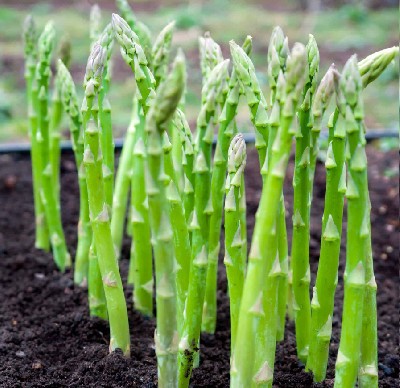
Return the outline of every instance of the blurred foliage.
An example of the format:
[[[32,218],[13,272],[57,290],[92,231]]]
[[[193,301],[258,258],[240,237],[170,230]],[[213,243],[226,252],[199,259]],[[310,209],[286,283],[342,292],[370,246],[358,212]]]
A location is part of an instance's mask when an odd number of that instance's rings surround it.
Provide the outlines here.
[[[341,2],[339,8],[326,8],[338,2],[332,1],[321,1],[322,9],[318,12],[305,13],[300,10],[299,3],[293,0],[239,0],[235,1],[223,0],[182,1],[176,0],[137,0],[130,2],[138,17],[150,27],[154,37],[170,20],[176,20],[177,30],[174,36],[174,47],[182,46],[188,61],[188,89],[186,97],[186,112],[191,123],[195,123],[200,101],[201,75],[198,66],[198,37],[206,31],[210,31],[213,38],[221,45],[225,57],[229,56],[229,40],[240,42],[249,34],[253,37],[253,58],[261,85],[267,92],[266,65],[267,45],[272,28],[279,24],[288,36],[291,43],[298,40],[306,44],[309,33],[313,33],[319,45],[321,56],[321,75],[333,61],[340,69],[350,55],[357,51],[360,59],[377,50],[396,44],[398,37],[393,32],[398,30],[398,15],[393,9],[384,8],[369,10],[358,2]],[[40,30],[48,19],[53,19],[58,33],[58,44],[66,34],[72,43],[71,57],[72,71],[79,93],[82,97],[82,83],[86,61],[89,51],[88,21],[90,6],[95,2],[72,0],[67,3],[60,0],[34,2],[30,0],[29,5],[19,6],[12,0],[3,0],[0,6],[0,64],[1,68],[0,85],[0,142],[27,138],[27,126],[24,87],[23,52],[21,40],[21,25],[27,13],[32,13]],[[365,91],[366,119],[368,128],[394,127],[398,125],[398,66],[392,66]],[[134,82],[130,70],[122,60],[116,47],[113,58],[113,79],[110,91],[110,98],[117,137],[122,137],[129,121]],[[251,130],[247,107],[242,103],[239,107],[238,127],[243,131]],[[105,26],[115,8],[113,0],[99,0]]]

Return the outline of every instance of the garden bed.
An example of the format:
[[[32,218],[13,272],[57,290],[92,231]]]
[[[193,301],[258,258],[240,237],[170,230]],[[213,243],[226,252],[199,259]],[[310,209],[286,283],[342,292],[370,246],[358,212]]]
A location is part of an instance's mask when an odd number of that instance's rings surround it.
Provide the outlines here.
[[[51,255],[34,249],[34,222],[30,159],[26,156],[12,154],[0,156],[0,387],[156,387],[157,376],[155,352],[153,347],[154,321],[141,317],[132,307],[132,288],[126,288],[131,334],[131,359],[125,359],[120,353],[108,354],[109,330],[106,322],[88,317],[87,290],[74,287],[71,271],[61,275],[55,267]],[[398,152],[382,153],[368,146],[370,190],[372,205],[372,231],[376,278],[378,289],[379,367],[380,387],[399,387],[399,366],[398,343],[399,315],[398,302],[399,298],[398,233],[399,222],[398,187]],[[220,271],[217,332],[214,336],[202,334],[200,367],[193,372],[192,387],[229,387],[229,308],[224,267],[221,262]],[[293,324],[288,323],[284,342],[278,345],[274,381],[276,387],[333,387],[334,365],[339,339],[341,303],[343,296],[342,280],[339,276],[330,361],[326,382],[313,385],[311,376],[305,372],[297,360]],[[72,156],[64,155],[62,163],[61,184],[63,220],[67,240],[72,256],[76,245],[76,230],[79,202],[76,173]],[[325,171],[323,165],[318,165],[315,182],[313,212],[311,222],[310,260],[313,267],[312,274],[316,273],[325,183]],[[249,149],[246,183],[249,237],[254,225],[254,217],[261,191],[257,154],[254,149]],[[130,242],[127,238],[124,242],[121,266],[123,280],[127,276]],[[293,203],[291,183],[288,179],[285,185],[285,194],[288,204]],[[344,246],[342,246],[340,275],[343,271]],[[289,178],[294,164],[289,163]],[[290,235],[291,218],[287,217]]]

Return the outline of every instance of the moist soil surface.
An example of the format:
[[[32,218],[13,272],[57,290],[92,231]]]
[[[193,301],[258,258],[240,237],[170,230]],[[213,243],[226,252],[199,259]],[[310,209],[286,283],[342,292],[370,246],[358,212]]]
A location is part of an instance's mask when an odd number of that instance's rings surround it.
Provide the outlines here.
[[[34,249],[34,224],[30,161],[26,155],[0,155],[0,387],[155,387],[157,382],[156,360],[153,339],[155,324],[153,319],[145,319],[133,309],[131,287],[126,287],[131,334],[131,359],[124,358],[120,352],[108,353],[109,333],[108,324],[102,320],[90,318],[88,313],[87,290],[74,286],[71,271],[62,274],[56,270],[50,254]],[[399,387],[399,361],[398,256],[398,152],[381,153],[369,145],[368,152],[370,168],[369,176],[371,189],[373,248],[378,295],[379,349],[379,375],[381,387]],[[229,308],[224,267],[219,264],[218,321],[215,335],[202,334],[200,367],[194,370],[191,387],[229,387]],[[274,387],[333,387],[334,365],[340,337],[340,317],[342,308],[343,288],[342,276],[344,264],[345,243],[343,244],[333,326],[333,334],[327,378],[323,384],[313,384],[311,375],[305,372],[296,355],[293,323],[287,323],[284,341],[277,346]],[[71,155],[63,155],[61,176],[62,188],[62,213],[66,236],[72,257],[75,252],[79,201],[75,166]],[[316,274],[325,186],[325,169],[320,163],[317,167],[312,212],[310,254],[312,273]],[[246,173],[249,237],[252,232],[261,189],[256,152],[250,148]],[[293,164],[291,160],[285,188],[285,197],[287,204],[287,222],[290,236],[292,194],[291,181]],[[124,241],[121,270],[125,283],[128,270],[130,240],[126,237]]]

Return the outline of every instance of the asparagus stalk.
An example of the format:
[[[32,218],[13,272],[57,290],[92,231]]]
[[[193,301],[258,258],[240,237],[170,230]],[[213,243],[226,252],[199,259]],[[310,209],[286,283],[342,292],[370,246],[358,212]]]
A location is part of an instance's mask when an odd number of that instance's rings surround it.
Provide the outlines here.
[[[237,325],[244,280],[245,273],[247,252],[242,251],[243,237],[241,229],[242,218],[241,211],[241,204],[243,192],[242,187],[244,170],[246,162],[246,146],[242,135],[238,134],[233,139],[229,148],[228,175],[226,184],[225,217],[225,256],[224,263],[226,267],[229,290],[230,304],[231,330],[231,349],[235,349],[235,339],[237,335]]]
[[[37,139],[38,125],[37,88],[34,87],[37,56],[37,33],[35,24],[31,15],[28,15],[24,22],[23,31],[25,66],[25,76],[28,101],[29,132],[31,143],[32,176],[35,217],[35,247],[39,249],[49,250],[49,239],[47,226],[42,201],[40,197],[40,186],[41,174],[39,166],[40,158]]]
[[[323,219],[320,256],[316,283],[313,289],[313,298],[311,304],[312,317],[311,323],[309,356],[307,360],[307,367],[313,371],[315,381],[322,381],[325,377],[327,362],[329,354],[329,343],[331,336],[334,296],[337,280],[337,273],[340,251],[344,197],[346,189],[345,147],[346,141],[345,134],[345,117],[336,110],[332,115],[328,123],[329,131],[329,146],[325,165],[327,178],[326,183],[325,201]],[[337,78],[336,71],[333,64],[320,83],[313,102],[312,111],[314,120],[313,131],[320,131],[321,121],[334,91],[334,84]]]
[[[214,156],[213,168],[211,182],[211,196],[213,211],[210,218],[209,247],[207,278],[202,324],[204,332],[215,333],[217,309],[217,281],[218,259],[220,248],[220,237],[222,220],[224,192],[224,182],[226,174],[229,145],[236,130],[234,126],[234,118],[235,118],[239,101],[239,86],[235,68],[233,68],[229,84],[229,90],[220,116],[216,149]],[[243,44],[243,48],[246,54],[250,54],[252,46],[251,37],[247,36]]]
[[[172,147],[165,132],[164,145],[165,171],[170,180],[167,190],[167,197],[170,208],[170,217],[173,221],[172,226],[175,252],[178,268],[176,272],[177,300],[177,319],[178,333],[181,334],[183,329],[183,323],[185,304],[188,289],[189,281],[191,251],[191,247],[188,226],[185,217],[185,213],[183,203],[177,187],[177,179],[171,153]]]
[[[136,114],[135,125],[136,128],[134,142],[132,160],[131,199],[131,214],[132,232],[134,239],[132,239],[131,258],[131,267],[134,268],[133,274],[134,292],[134,304],[136,309],[147,316],[153,316],[153,282],[152,259],[152,249],[150,235],[151,234],[149,216],[148,203],[146,191],[145,172],[146,155],[145,118],[141,108],[138,104],[135,110]]]
[[[107,56],[107,60],[104,66],[104,76],[102,80],[102,84],[100,88],[98,100],[99,104],[99,121],[101,129],[101,137],[103,156],[103,174],[105,186],[105,192],[107,204],[112,208],[112,204],[114,184],[114,144],[112,132],[111,107],[107,94],[109,87],[111,75],[111,64],[110,60],[113,47],[113,30],[110,22],[99,37],[99,44],[106,50]]]
[[[266,280],[268,284],[274,283],[273,279],[280,262],[275,260],[275,251],[270,249],[275,243],[274,227],[291,145],[292,135],[290,128],[307,75],[307,54],[304,46],[298,43],[294,47],[287,63],[286,79],[281,72],[281,87],[277,98],[281,105],[280,122],[280,127],[272,149],[270,164],[271,169],[264,184],[253,237],[246,277],[244,285],[237,332],[241,334],[237,336],[231,367],[231,383],[232,387],[250,386],[254,383],[271,385],[272,381],[276,336],[276,326],[277,322],[276,313],[276,287],[263,287]],[[257,326],[259,318],[268,313],[271,336],[268,340],[270,351],[260,369],[256,369],[255,361],[256,343],[260,339],[254,337],[254,332],[258,333]],[[264,295],[264,300],[269,301],[268,311],[263,304],[263,289],[271,295]]]
[[[288,47],[288,40],[284,35],[280,27],[275,27],[272,33],[268,49],[268,65],[267,74],[271,91],[271,105],[274,113],[270,118],[267,151],[267,155],[271,154],[271,149],[275,139],[279,124],[279,102],[276,101],[276,96],[277,84],[280,71],[284,71],[289,50]],[[278,281],[279,282],[278,297],[278,314],[277,337],[277,341],[283,340],[284,336],[286,309],[288,293],[288,247],[286,226],[284,198],[282,193],[277,216],[276,233],[278,242],[277,247],[281,271]],[[266,167],[262,172],[264,180],[268,171],[268,166],[264,166]]]
[[[58,205],[56,192],[53,186],[53,175],[50,160],[49,114],[48,103],[48,92],[49,84],[51,55],[53,50],[55,34],[53,23],[48,23],[43,32],[39,38],[38,47],[38,63],[36,69],[36,91],[39,122],[37,137],[37,145],[40,156],[40,163],[41,181],[40,194],[44,209],[47,223],[49,230],[51,244],[55,263],[62,272],[70,265],[70,257],[66,246],[64,234],[62,226],[60,211]]]
[[[54,89],[52,97],[51,115],[50,122],[50,162],[53,175],[52,178],[52,184],[55,190],[58,208],[60,205],[60,141],[61,137],[60,128],[63,112],[63,108],[61,96],[62,82],[57,71],[57,73],[54,82]],[[68,68],[70,61],[70,56],[71,46],[69,40],[64,39],[60,44],[59,53],[59,57]]]
[[[180,109],[177,109],[173,124],[174,122],[174,132],[179,132],[181,136],[181,140],[183,149],[183,156],[182,161],[184,176],[184,186],[182,195],[184,204],[184,211],[186,222],[189,226],[190,221],[193,216],[194,204],[194,190],[195,182],[193,170],[194,156],[194,147],[191,130],[184,114]],[[189,238],[191,242],[191,232],[189,229]]]
[[[113,14],[112,19],[112,24],[116,38],[121,47],[121,54],[134,73],[138,90],[137,94],[138,102],[143,110],[143,114],[146,116],[148,110],[150,101],[154,96],[155,79],[148,66],[148,62],[145,53],[135,32],[129,26],[126,21],[118,15]],[[132,151],[135,141],[133,132],[128,132],[126,137],[123,151],[121,155],[119,168],[117,174],[113,204],[112,228],[114,241],[117,251],[120,252],[122,242],[123,228],[126,210],[132,162]]]
[[[268,139],[268,124],[267,103],[257,80],[254,66],[251,60],[243,49],[234,42],[230,42],[232,57],[239,81],[243,85],[243,89],[246,96],[246,100],[250,110],[251,119],[256,131],[255,148],[256,146],[259,156],[260,164],[263,168],[266,159],[266,155]]]
[[[206,32],[203,37],[199,37],[200,64],[202,74],[202,78],[203,86],[207,83],[208,78],[211,72],[215,67],[217,65],[223,61],[223,58],[220,46],[212,39],[210,33]]]
[[[202,311],[205,291],[204,286],[207,274],[208,239],[209,227],[209,215],[212,210],[210,193],[211,173],[211,153],[213,134],[212,118],[215,114],[217,97],[221,91],[223,83],[226,78],[228,61],[226,60],[219,64],[212,70],[206,83],[203,88],[203,101],[197,124],[198,129],[196,149],[196,160],[194,164],[195,186],[194,209],[193,215],[190,226],[192,230],[192,263],[190,269],[188,297],[187,295],[183,332],[179,346],[179,386],[187,386],[189,381],[193,364],[193,360],[197,353],[201,326]]]
[[[296,140],[295,169],[293,180],[294,196],[292,249],[291,254],[292,276],[292,282],[295,310],[295,320],[297,353],[300,360],[305,363],[308,356],[310,327],[311,319],[311,311],[309,291],[310,281],[309,253],[310,221],[311,190],[309,177],[310,173],[309,164],[310,166],[310,111],[316,84],[319,65],[319,57],[318,48],[314,38],[311,34],[307,46],[309,72],[308,70],[308,78],[303,93],[303,102],[299,110],[299,120],[300,130],[295,134]]]
[[[148,178],[146,187],[148,196],[152,236],[155,255],[156,279],[157,327],[155,334],[156,350],[158,365],[158,383],[160,387],[173,387],[177,385],[177,364],[178,334],[176,328],[176,294],[175,279],[176,263],[174,254],[173,239],[171,231],[171,223],[165,187],[165,175],[163,169],[163,152],[162,148],[163,134],[176,109],[184,89],[185,77],[184,58],[178,54],[171,72],[159,88],[158,93],[150,110],[146,121],[147,145],[147,158]]]
[[[346,253],[345,288],[343,309],[341,338],[336,362],[335,387],[354,386],[356,382],[360,359],[360,350],[362,329],[363,309],[359,307],[363,305],[366,281],[365,277],[366,241],[369,235],[368,228],[368,213],[367,166],[364,144],[364,135],[361,126],[363,115],[363,109],[361,96],[362,80],[357,65],[357,59],[354,54],[345,65],[339,85],[342,93],[339,103],[339,110],[346,116],[346,125],[349,153],[347,158],[348,172],[348,178],[346,195],[348,202],[347,240]]]
[[[85,170],[83,164],[83,154],[84,148],[83,137],[82,116],[79,107],[75,86],[69,71],[60,59],[58,62],[58,73],[61,79],[62,90],[61,91],[62,102],[66,113],[69,117],[71,138],[78,174],[78,180],[80,201],[78,232],[78,242],[75,259],[74,278],[75,284],[84,285],[87,283],[88,273],[88,260],[89,250],[92,238],[92,233],[90,224],[87,191]]]
[[[121,349],[125,355],[130,356],[130,338],[126,304],[123,292],[122,284],[114,249],[110,226],[109,208],[106,203],[102,170],[102,155],[99,130],[94,120],[90,120],[86,125],[84,138],[85,148],[83,159],[85,167],[92,228],[94,241],[106,299],[111,333],[110,350]],[[106,53],[100,45],[95,44],[89,57],[85,80],[85,95],[89,108],[93,98],[97,95],[101,80]]]

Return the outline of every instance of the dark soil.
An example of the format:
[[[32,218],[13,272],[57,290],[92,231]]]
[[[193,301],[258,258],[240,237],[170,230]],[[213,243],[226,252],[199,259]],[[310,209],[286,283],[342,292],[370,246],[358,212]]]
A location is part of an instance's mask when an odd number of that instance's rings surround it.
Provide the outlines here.
[[[30,164],[28,158],[18,155],[2,155],[0,161],[0,387],[152,387],[156,385],[156,361],[153,345],[154,321],[143,318],[132,309],[132,289],[126,288],[131,329],[132,357],[126,360],[120,353],[108,354],[109,329],[106,322],[88,317],[86,290],[74,287],[71,271],[60,275],[52,262],[51,255],[34,249],[34,227]],[[399,324],[398,293],[399,289],[398,242],[399,213],[398,198],[398,154],[394,152],[383,154],[369,146],[371,200],[372,204],[373,246],[378,287],[379,341],[379,365],[380,387],[399,387],[399,373],[398,336]],[[219,301],[217,330],[215,335],[202,335],[200,367],[193,372],[192,387],[229,387],[229,310],[224,269],[221,264],[218,297]],[[343,289],[340,277],[338,287],[330,361],[327,379],[323,384],[315,385],[296,358],[293,324],[288,323],[285,341],[278,345],[275,372],[275,387],[333,387],[334,362],[338,346]],[[63,218],[68,244],[73,256],[76,243],[76,225],[78,214],[78,200],[75,167],[71,155],[65,155],[62,164],[62,200]],[[311,249],[312,273],[316,272],[325,182],[324,168],[321,164],[317,169],[315,196],[312,214]],[[261,184],[259,179],[256,153],[250,150],[246,177],[250,234],[254,224],[254,215],[259,201]],[[129,240],[125,239],[121,269],[124,279],[127,273],[129,253]],[[289,214],[292,201],[292,192],[288,178],[285,191]],[[343,253],[340,272],[343,273]],[[289,176],[294,167],[289,166]]]

